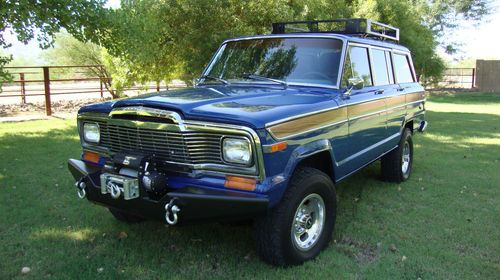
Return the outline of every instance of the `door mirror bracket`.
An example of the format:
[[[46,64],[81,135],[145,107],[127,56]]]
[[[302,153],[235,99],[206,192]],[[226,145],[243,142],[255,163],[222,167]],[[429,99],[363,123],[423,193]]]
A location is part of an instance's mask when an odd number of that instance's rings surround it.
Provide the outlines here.
[[[359,77],[353,77],[348,79],[348,85],[343,94],[344,97],[349,97],[352,93],[353,90],[359,90],[363,88],[364,86],[364,80]]]

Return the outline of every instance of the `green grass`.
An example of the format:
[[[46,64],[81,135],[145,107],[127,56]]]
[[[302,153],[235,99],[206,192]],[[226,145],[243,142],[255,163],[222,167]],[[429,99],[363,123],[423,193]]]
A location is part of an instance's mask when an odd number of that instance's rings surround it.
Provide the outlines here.
[[[251,228],[208,224],[183,227],[167,227],[155,221],[129,226],[115,221],[106,209],[77,199],[71,177],[66,167],[67,158],[80,156],[80,149],[73,121],[55,120],[0,124],[0,279],[23,278],[43,279],[92,278],[112,279],[117,278],[145,279],[154,278],[286,278],[391,279],[499,279],[500,268],[500,94],[461,93],[456,95],[432,95],[428,104],[429,132],[416,135],[414,173],[408,182],[399,185],[381,182],[379,178],[379,162],[337,185],[339,205],[334,241],[317,259],[301,266],[289,268],[275,268],[260,261],[255,253]],[[31,267],[31,272],[23,276],[20,269],[25,266]],[[127,238],[118,238],[121,232],[126,232]]]

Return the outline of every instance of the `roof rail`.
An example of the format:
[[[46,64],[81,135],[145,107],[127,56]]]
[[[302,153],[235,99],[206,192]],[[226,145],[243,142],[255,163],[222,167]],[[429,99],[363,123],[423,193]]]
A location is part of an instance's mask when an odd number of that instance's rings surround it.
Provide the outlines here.
[[[390,40],[399,41],[399,29],[395,27],[369,19],[359,18],[349,18],[345,19],[325,20],[293,21],[295,22],[288,22],[272,23],[273,29],[271,34],[302,33],[331,33],[355,35],[359,35],[365,37],[370,37],[384,40],[388,39]]]

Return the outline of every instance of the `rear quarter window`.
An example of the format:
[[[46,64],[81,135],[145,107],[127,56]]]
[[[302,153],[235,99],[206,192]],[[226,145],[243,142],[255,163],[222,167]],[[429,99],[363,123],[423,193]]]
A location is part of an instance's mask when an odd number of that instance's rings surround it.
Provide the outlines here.
[[[411,70],[409,61],[407,55],[399,54],[393,54],[394,72],[395,72],[396,80],[397,83],[410,83],[414,82],[414,79]]]

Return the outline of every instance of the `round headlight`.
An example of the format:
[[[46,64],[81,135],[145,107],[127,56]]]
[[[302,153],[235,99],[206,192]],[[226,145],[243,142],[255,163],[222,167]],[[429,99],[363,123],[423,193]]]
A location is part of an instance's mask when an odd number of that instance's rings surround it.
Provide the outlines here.
[[[226,162],[246,165],[250,165],[252,160],[252,156],[251,145],[249,140],[245,138],[224,138],[223,143],[223,158]]]
[[[100,134],[99,127],[97,123],[84,123],[83,128],[83,137],[86,142],[93,143],[99,143],[100,139]]]

